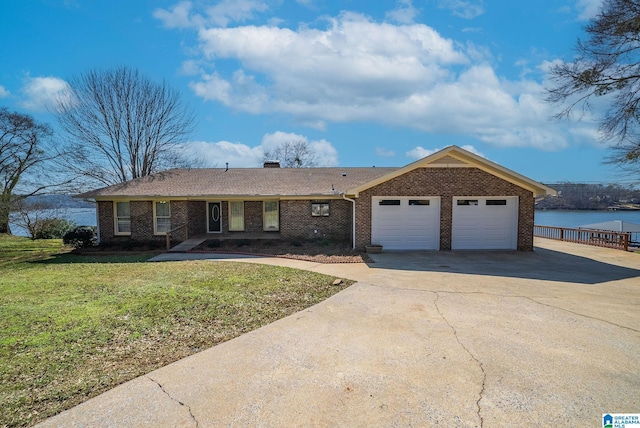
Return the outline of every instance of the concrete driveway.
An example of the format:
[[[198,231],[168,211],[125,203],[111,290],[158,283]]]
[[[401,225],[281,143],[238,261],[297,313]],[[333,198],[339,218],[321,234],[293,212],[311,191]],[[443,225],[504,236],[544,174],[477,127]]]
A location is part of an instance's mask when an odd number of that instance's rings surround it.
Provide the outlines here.
[[[459,426],[601,426],[602,412],[640,412],[640,254],[539,240],[533,253],[489,252],[447,252],[385,253],[375,256],[375,264],[323,265],[279,259],[243,259],[303,268],[360,281],[316,306],[143,376],[44,422],[41,426],[200,427],[229,426]]]

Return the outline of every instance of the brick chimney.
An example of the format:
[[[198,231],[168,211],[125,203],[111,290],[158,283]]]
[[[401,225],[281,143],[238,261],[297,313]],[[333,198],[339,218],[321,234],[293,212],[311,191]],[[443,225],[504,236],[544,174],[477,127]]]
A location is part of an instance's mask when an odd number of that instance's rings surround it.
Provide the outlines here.
[[[280,162],[277,160],[273,161],[265,161],[263,165],[264,168],[280,168]]]

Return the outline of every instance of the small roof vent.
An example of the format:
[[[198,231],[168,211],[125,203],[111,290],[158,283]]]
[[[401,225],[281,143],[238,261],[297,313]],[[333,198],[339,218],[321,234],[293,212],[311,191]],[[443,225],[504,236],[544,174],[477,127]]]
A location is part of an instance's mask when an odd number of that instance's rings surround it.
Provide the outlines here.
[[[263,167],[266,168],[280,168],[280,162],[277,160],[268,160],[263,163]]]

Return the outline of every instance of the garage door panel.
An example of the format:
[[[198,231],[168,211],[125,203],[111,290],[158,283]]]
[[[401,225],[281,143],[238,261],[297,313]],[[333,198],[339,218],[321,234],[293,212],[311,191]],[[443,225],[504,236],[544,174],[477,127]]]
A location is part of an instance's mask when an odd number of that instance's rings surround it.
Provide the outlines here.
[[[439,230],[440,206],[438,198],[411,197],[373,197],[372,202],[372,242],[379,243],[387,249],[393,250],[412,249],[439,249]],[[399,205],[391,205],[392,201],[399,201]],[[380,204],[384,200],[385,205]]]
[[[517,224],[518,202],[517,197],[455,197],[453,201],[452,238],[452,249],[517,249]]]

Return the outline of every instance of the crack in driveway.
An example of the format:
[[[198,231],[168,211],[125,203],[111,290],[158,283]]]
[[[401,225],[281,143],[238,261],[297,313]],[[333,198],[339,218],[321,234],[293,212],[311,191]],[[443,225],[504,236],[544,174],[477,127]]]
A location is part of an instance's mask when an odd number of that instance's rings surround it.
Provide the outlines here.
[[[186,407],[188,411],[190,416],[195,423],[195,427],[199,427],[199,423],[198,421],[193,414],[191,410],[191,407],[180,401],[175,398],[168,393],[160,383],[149,376],[146,376],[147,378],[158,386],[164,394],[168,397],[173,401],[177,403],[181,406]]]
[[[384,288],[389,288],[410,291],[421,291],[427,293],[433,293],[469,295],[477,294],[496,297],[525,299],[542,306],[566,312],[574,315],[601,322],[620,328],[640,333],[638,329],[613,322],[609,320],[596,317],[551,304],[542,302],[533,297],[523,295],[509,294],[492,293],[481,291],[464,291],[442,290],[427,290],[418,288],[404,287],[399,287],[375,284],[369,284],[367,285]],[[548,298],[559,299],[558,297],[550,296],[539,296],[539,298]]]
[[[483,398],[484,390],[485,392],[486,377],[486,373],[483,366],[482,362],[461,342],[458,336],[456,328],[449,322],[440,309],[438,304],[439,296],[439,292],[431,292],[435,294],[434,305],[438,313],[444,321],[451,329],[457,342],[478,365],[482,373],[482,382],[480,391],[476,403],[477,411],[477,415],[480,421],[480,427],[483,427],[484,421],[481,412],[482,409],[480,403]]]

